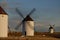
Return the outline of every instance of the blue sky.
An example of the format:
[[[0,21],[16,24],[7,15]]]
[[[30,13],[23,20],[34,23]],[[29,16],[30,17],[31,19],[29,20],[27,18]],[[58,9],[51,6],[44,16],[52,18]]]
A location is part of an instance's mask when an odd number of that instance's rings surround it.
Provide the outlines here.
[[[59,25],[60,27],[60,0],[6,0],[7,4],[8,7],[13,9],[8,9],[7,12],[9,15],[9,20],[10,18],[9,22],[10,26],[12,26],[11,22],[12,24],[13,22],[13,27],[15,23],[16,25],[16,22],[18,23],[20,19],[21,22],[22,19],[15,10],[16,7],[19,9],[24,16],[24,17],[34,8],[36,8],[36,11],[30,16],[35,20],[36,24],[35,26],[43,26],[44,28],[48,28],[47,25],[52,24],[52,25],[55,24],[57,28]],[[5,1],[3,0],[1,1],[0,2],[1,2]],[[20,17],[20,18],[19,19],[19,17]],[[44,27],[45,26],[47,27]],[[17,21],[18,21],[18,22],[17,22]]]

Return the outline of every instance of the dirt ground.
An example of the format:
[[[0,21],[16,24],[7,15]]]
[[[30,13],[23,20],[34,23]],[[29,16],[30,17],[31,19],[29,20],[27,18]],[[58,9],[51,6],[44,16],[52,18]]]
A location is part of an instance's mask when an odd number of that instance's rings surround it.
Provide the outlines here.
[[[24,36],[26,37],[22,36],[22,33],[20,32],[10,32],[9,31],[8,36],[7,38],[0,38],[0,40],[60,40],[60,32],[56,32],[52,34],[47,32],[35,32],[35,36],[31,37]]]

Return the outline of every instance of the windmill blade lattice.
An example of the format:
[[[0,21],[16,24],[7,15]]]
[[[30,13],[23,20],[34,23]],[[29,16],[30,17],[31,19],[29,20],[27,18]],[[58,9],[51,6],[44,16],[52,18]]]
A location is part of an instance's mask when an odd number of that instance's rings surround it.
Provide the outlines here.
[[[53,28],[55,25],[54,23]]]
[[[8,27],[9,33],[11,31],[9,25]]]
[[[26,16],[30,16],[36,9],[34,7],[32,11],[31,9],[31,12]]]
[[[24,19],[24,17],[20,11],[19,12],[18,8],[16,8],[16,13],[17,11],[19,15]],[[18,29],[21,25],[23,22],[23,21],[17,25],[15,29]]]
[[[16,12],[18,12],[18,13],[23,19],[21,23],[19,23],[15,29],[18,29],[24,21],[26,17],[31,15],[36,9],[34,7],[33,9],[24,19],[24,17],[20,11],[19,12],[18,8],[16,8]],[[31,25],[29,24],[28,24],[29,26]],[[30,27],[30,28],[34,29],[31,27]]]
[[[20,11],[19,11],[17,7],[16,10],[21,17],[24,18],[24,17]]]
[[[21,25],[23,22],[23,21],[17,25],[15,29],[17,30]]]

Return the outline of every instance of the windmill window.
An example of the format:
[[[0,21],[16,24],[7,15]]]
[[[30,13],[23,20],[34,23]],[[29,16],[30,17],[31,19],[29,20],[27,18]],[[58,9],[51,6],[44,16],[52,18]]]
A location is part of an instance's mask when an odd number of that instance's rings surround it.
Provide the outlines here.
[[[4,17],[4,15],[1,16]]]

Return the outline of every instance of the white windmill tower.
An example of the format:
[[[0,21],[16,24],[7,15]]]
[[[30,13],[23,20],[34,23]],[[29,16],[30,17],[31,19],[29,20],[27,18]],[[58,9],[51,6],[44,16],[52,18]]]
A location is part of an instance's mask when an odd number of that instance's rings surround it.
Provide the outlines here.
[[[54,24],[55,25],[50,25],[49,29],[49,33],[54,33],[54,28],[52,28],[56,25]]]
[[[34,22],[32,18],[30,16],[35,10],[35,8],[33,8],[33,9],[25,18],[20,11],[16,8],[16,10],[18,13],[23,19],[21,23],[19,24],[18,25],[15,29],[18,29],[22,23],[22,34],[26,36],[34,36]]]
[[[2,7],[0,5],[0,37],[8,37],[8,14],[4,11]]]

